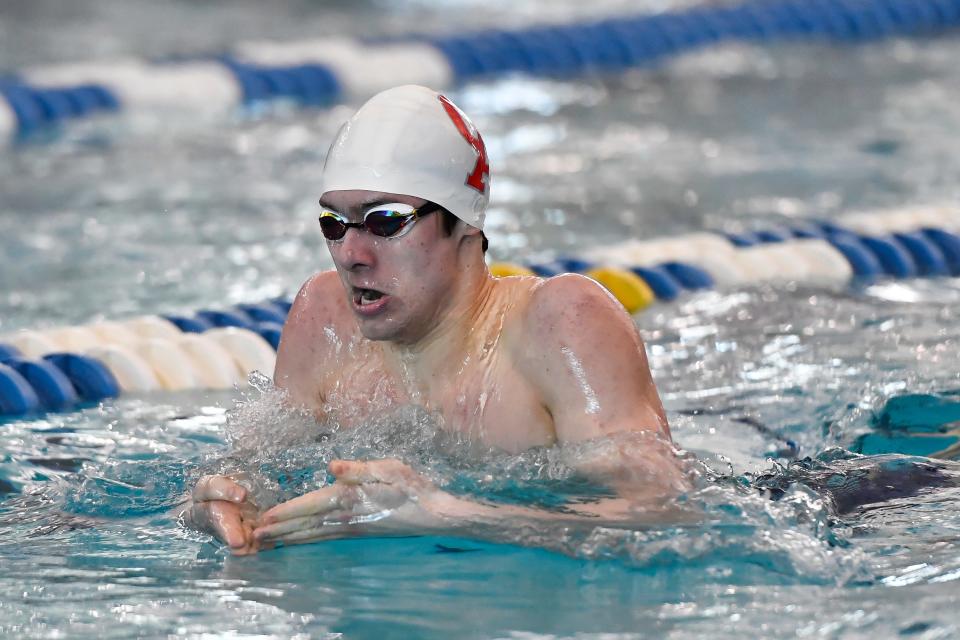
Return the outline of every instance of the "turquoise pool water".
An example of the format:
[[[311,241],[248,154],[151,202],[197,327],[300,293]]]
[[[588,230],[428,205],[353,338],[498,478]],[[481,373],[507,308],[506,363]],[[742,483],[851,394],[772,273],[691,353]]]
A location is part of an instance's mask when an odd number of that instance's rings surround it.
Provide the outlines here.
[[[655,307],[637,316],[678,444],[699,459],[700,488],[690,497],[708,516],[696,526],[505,533],[501,544],[442,538],[341,541],[231,559],[207,538],[178,527],[168,510],[199,475],[226,467],[251,467],[273,495],[292,495],[325,483],[324,462],[334,456],[402,456],[457,492],[551,507],[598,493],[570,477],[561,451],[467,458],[436,439],[431,418],[407,407],[349,434],[327,430],[284,410],[261,379],[236,392],[134,395],[85,410],[0,424],[0,629],[3,637],[341,637],[451,638],[954,637],[959,634],[960,524],[956,466],[948,461],[846,454],[893,398],[912,393],[957,398],[960,281],[935,279],[836,291],[787,287],[705,293]],[[512,79],[464,88],[453,95],[484,131],[495,173],[489,235],[494,258],[526,261],[640,237],[955,199],[960,172],[958,40],[948,34],[934,40],[886,42],[855,50],[795,45],[768,50],[725,49],[619,78],[564,82]],[[291,292],[312,272],[332,266],[314,223],[318,162],[347,108],[249,115],[204,122],[176,117],[133,116],[83,123],[51,141],[0,154],[0,331],[249,302]],[[239,39],[392,33],[569,18],[634,10],[634,2],[556,3],[549,9],[459,1],[435,7],[420,2],[317,5],[310,2],[157,5],[99,0],[83,4],[11,3],[0,25],[0,58],[15,67],[77,56],[160,55],[215,49]],[[797,444],[796,459],[784,457],[787,439]],[[679,5],[650,1],[650,10]]]

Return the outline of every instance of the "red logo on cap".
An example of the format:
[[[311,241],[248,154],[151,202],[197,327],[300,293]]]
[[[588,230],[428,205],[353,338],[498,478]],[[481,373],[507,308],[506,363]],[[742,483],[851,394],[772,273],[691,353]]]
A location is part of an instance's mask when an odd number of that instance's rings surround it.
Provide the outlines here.
[[[472,171],[467,177],[465,184],[485,194],[489,180],[489,165],[485,146],[479,133],[459,108],[443,95],[439,95],[438,97],[448,115],[451,119],[459,132],[473,149],[477,152],[478,156],[476,163]]]

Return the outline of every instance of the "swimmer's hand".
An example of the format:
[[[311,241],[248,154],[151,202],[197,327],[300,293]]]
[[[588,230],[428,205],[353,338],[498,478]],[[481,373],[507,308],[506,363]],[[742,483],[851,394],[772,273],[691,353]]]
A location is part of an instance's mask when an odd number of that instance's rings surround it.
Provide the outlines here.
[[[231,552],[236,555],[244,555],[255,553],[258,549],[253,533],[258,520],[258,509],[250,499],[248,490],[229,476],[205,476],[199,480],[192,493],[191,502],[181,514],[182,521],[189,526],[212,535],[229,546]]]
[[[335,460],[330,463],[329,470],[336,478],[336,483],[273,507],[262,514],[259,525],[253,532],[254,543],[263,548],[279,544],[297,544],[329,539],[367,535],[381,536],[423,534],[440,526],[442,520],[437,507],[448,495],[423,476],[399,460],[386,459],[370,461],[355,461]]]
[[[610,526],[686,522],[696,518],[663,502],[664,497],[661,491],[642,493],[642,499],[610,498],[594,504],[577,505],[575,510],[559,512],[511,504],[489,504],[453,495],[435,486],[430,480],[397,459],[368,461],[333,460],[328,467],[337,480],[333,484],[278,505],[262,513],[258,525],[253,531],[254,547],[262,550],[281,545],[298,544],[341,538],[371,536],[449,535],[501,542],[507,541],[544,546],[551,538],[543,534],[547,527],[555,527],[559,541],[571,527],[587,527]],[[561,545],[558,550],[570,552]]]

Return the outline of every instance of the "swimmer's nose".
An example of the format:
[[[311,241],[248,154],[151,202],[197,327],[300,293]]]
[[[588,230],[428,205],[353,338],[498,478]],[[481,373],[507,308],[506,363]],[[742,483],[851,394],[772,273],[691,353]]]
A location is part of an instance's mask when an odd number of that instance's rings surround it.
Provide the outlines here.
[[[338,250],[341,266],[346,269],[352,271],[360,269],[373,267],[376,257],[371,234],[355,228],[350,228],[339,245]]]

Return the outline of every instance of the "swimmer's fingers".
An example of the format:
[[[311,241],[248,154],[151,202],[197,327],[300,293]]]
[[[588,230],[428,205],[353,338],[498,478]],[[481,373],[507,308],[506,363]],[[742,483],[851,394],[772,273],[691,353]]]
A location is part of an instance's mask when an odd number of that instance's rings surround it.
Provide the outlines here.
[[[230,547],[231,552],[238,556],[256,552],[257,546],[253,533],[255,522],[246,518],[240,508],[234,503],[223,501],[210,501],[193,505],[191,509],[191,518],[194,525],[212,535]]]
[[[332,460],[328,466],[330,473],[336,477],[336,481],[347,484],[361,484],[367,482],[371,482],[380,481],[371,473],[369,463],[360,461],[340,460]]]
[[[299,530],[315,528],[317,521],[316,516],[304,516],[280,521],[266,525],[262,524],[254,530],[253,534],[257,541],[277,541],[285,535]]]
[[[225,476],[204,476],[199,480],[192,493],[193,502],[215,501],[219,500],[240,503],[246,501],[248,494],[247,489],[240,485],[230,478]]]
[[[355,485],[370,483],[401,484],[412,487],[419,486],[429,486],[429,482],[405,463],[395,459],[382,459],[384,460],[363,461],[333,460],[329,466],[330,472],[336,477],[338,482]]]
[[[344,503],[345,488],[334,484],[293,499],[275,506],[264,513],[260,519],[261,526],[300,518],[321,516],[341,508]]]
[[[267,525],[262,525],[254,530],[253,534],[257,543],[275,543],[280,542],[287,543],[309,539],[329,538],[341,536],[346,533],[343,526],[338,523],[327,522],[316,516],[304,516],[281,521]]]
[[[305,517],[270,526],[258,528],[254,533],[256,543],[264,548],[272,548],[279,544],[298,544],[351,536],[359,533],[355,529],[331,523],[319,523],[315,517]]]

